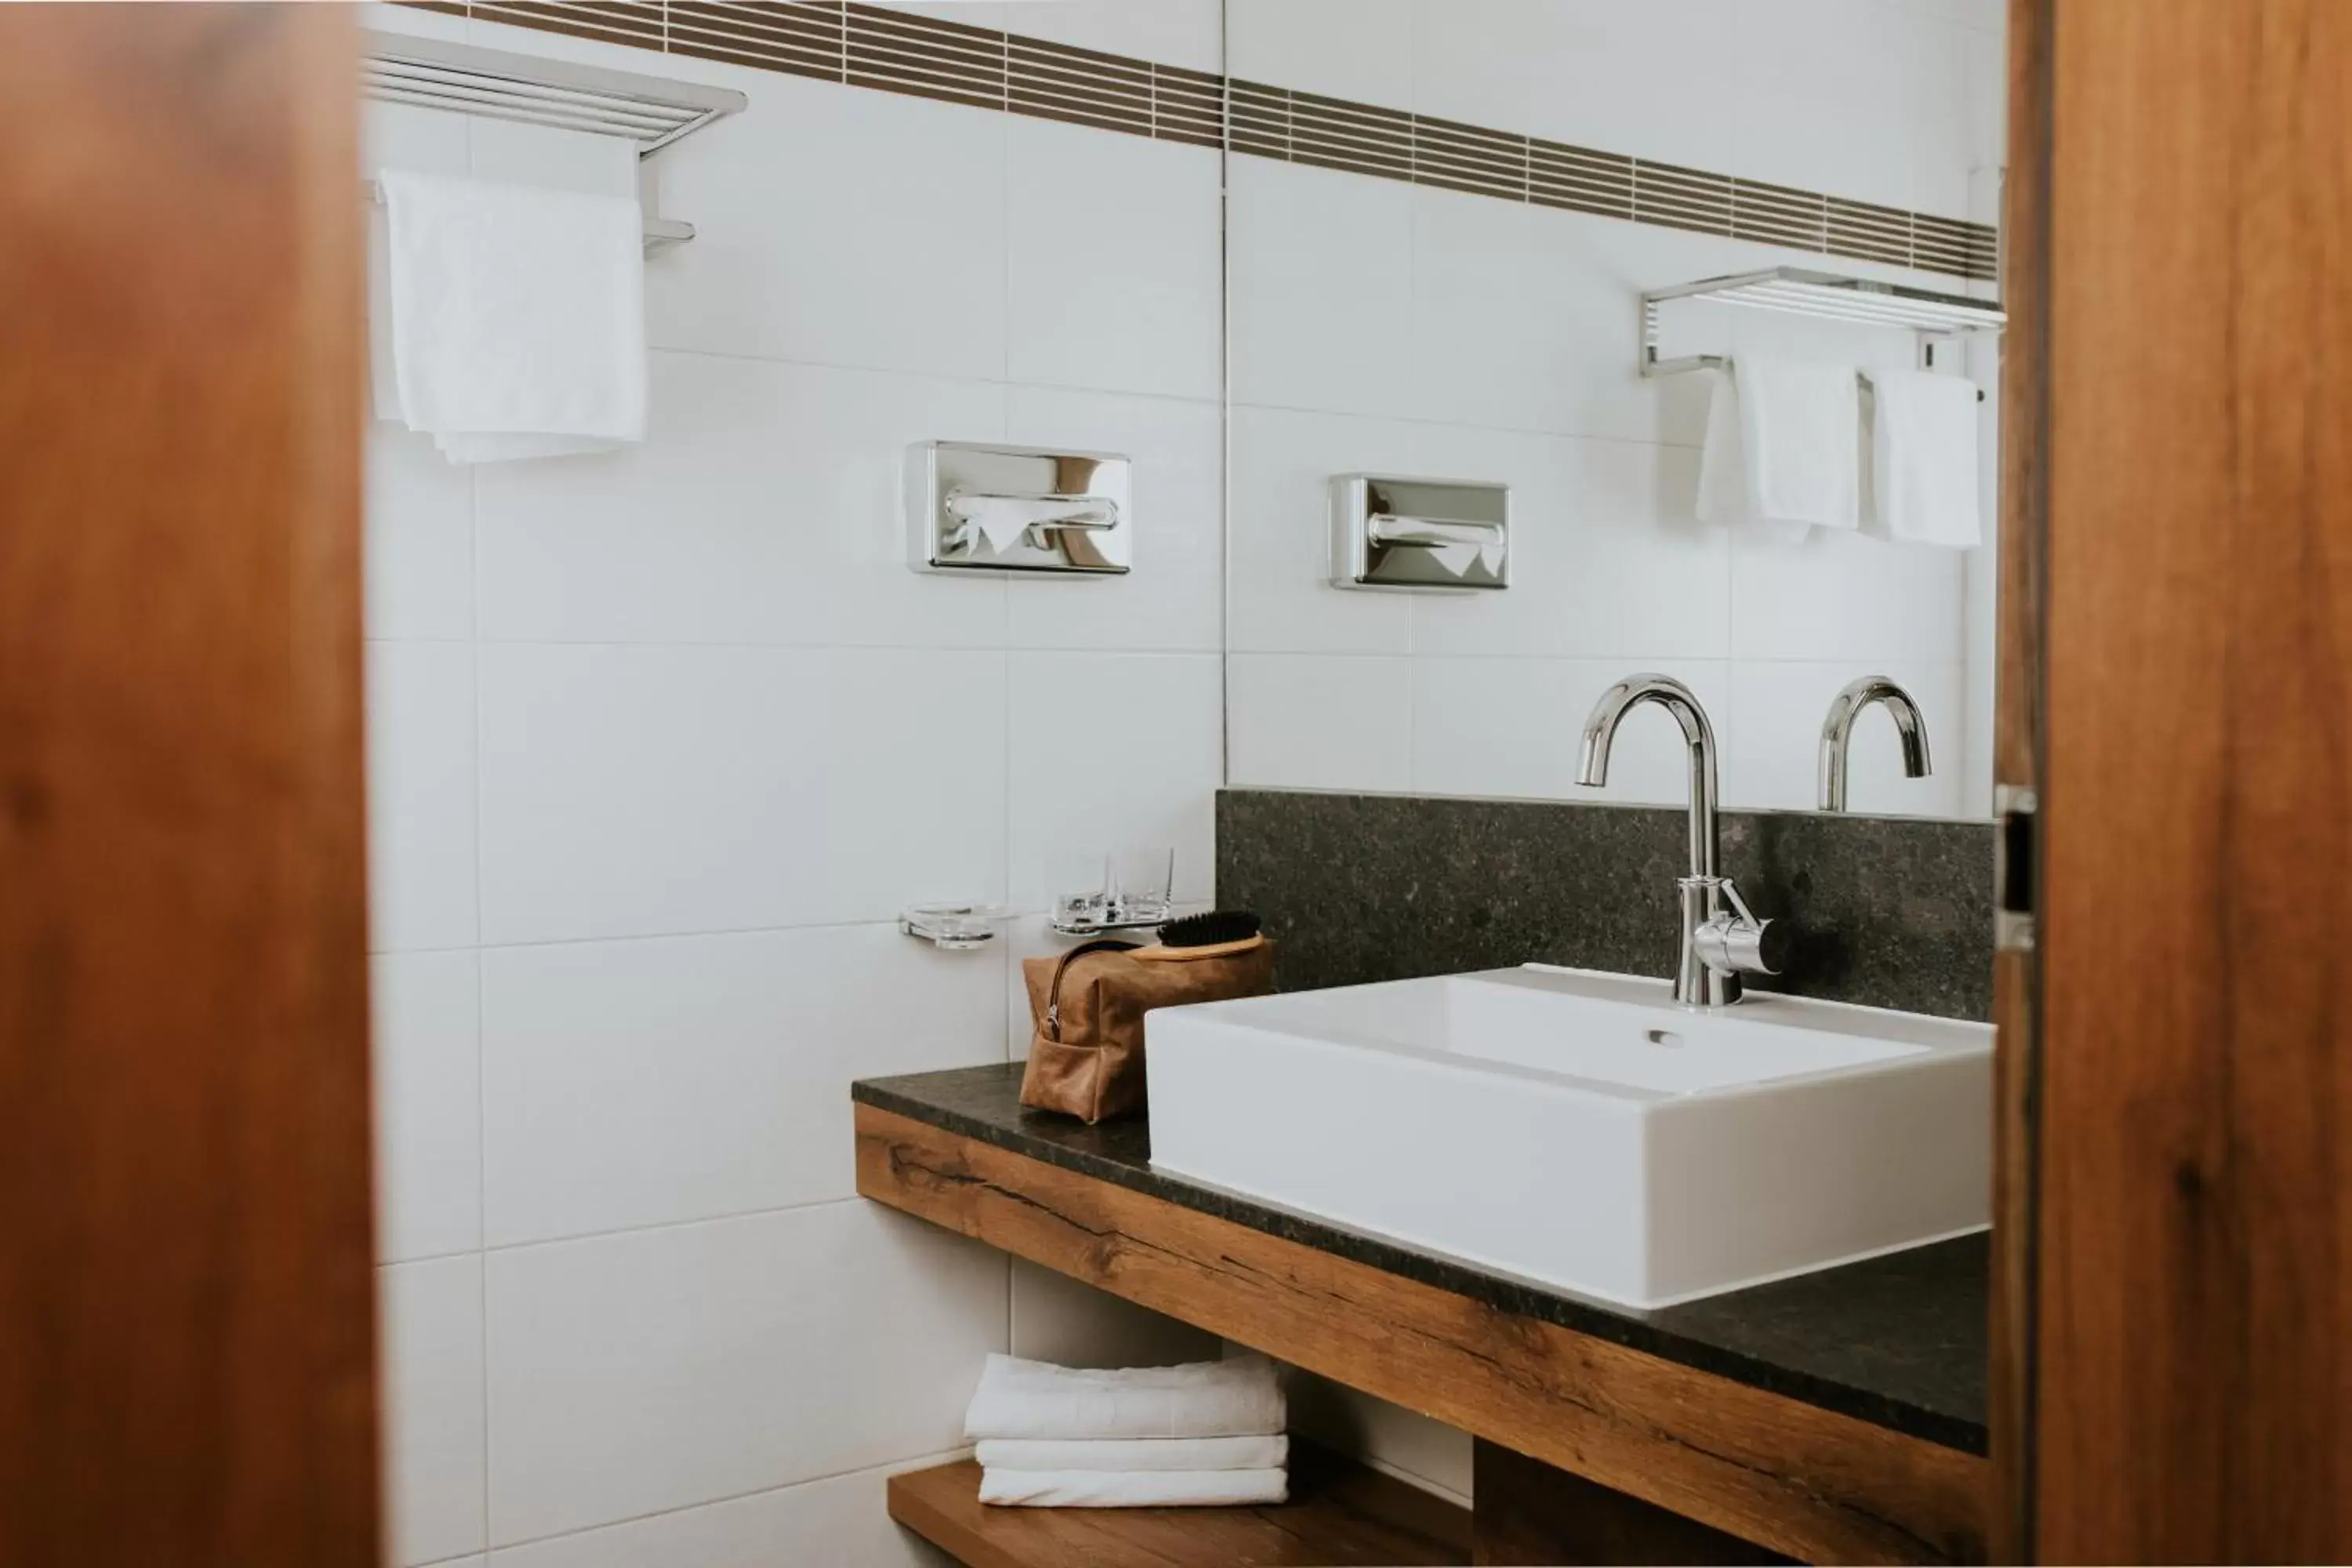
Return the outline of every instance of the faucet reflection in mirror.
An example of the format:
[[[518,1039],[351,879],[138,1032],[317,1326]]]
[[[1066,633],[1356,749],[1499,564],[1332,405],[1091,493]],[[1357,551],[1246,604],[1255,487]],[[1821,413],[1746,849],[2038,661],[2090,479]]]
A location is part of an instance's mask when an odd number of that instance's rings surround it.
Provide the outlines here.
[[[1901,685],[1884,674],[1862,677],[1845,686],[1833,700],[1823,722],[1819,754],[1819,806],[1822,811],[1842,812],[1847,809],[1850,740],[1853,725],[1863,710],[1874,702],[1884,703],[1896,725],[1905,777],[1916,780],[1933,773],[1925,719],[1916,701]]]
[[[1742,974],[1778,974],[1784,966],[1791,936],[1787,927],[1754,917],[1730,879],[1718,875],[1719,842],[1717,744],[1711,725],[1695,694],[1684,683],[1660,673],[1636,674],[1610,687],[1599,699],[1582,731],[1579,784],[1595,789],[1606,784],[1611,747],[1618,726],[1635,707],[1650,702],[1664,708],[1682,728],[1689,752],[1689,873],[1677,880],[1681,924],[1680,950],[1673,999],[1686,1007],[1728,1005],[1743,999]]]

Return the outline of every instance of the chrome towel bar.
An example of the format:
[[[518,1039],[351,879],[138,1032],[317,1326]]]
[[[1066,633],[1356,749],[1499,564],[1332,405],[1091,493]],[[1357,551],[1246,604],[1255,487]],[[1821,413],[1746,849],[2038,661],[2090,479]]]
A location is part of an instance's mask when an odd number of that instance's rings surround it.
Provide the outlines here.
[[[362,91],[373,100],[625,139],[636,143],[640,160],[748,106],[746,95],[735,90],[443,40],[361,29]],[[695,237],[693,225],[648,214],[645,220],[645,244],[648,252],[685,242]],[[380,204],[382,192],[372,181],[362,184],[362,199]]]
[[[647,253],[691,240],[697,232],[690,223],[647,215],[644,219],[644,244]],[[371,205],[383,205],[383,197],[380,184],[373,181],[362,181],[361,186],[361,200]]]

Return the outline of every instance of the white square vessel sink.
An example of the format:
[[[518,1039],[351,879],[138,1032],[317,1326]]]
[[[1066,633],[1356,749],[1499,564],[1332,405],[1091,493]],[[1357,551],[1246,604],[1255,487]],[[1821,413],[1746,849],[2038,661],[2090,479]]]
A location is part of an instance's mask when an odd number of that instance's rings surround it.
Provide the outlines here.
[[[1146,1025],[1152,1164],[1171,1173],[1557,1287],[1638,1308],[1654,1308],[1981,1229],[1990,1220],[1992,1028],[1985,1025],[1754,992],[1738,1006],[1704,1012],[1675,1005],[1666,981],[1531,964],[1524,968],[1362,985],[1153,1011]]]

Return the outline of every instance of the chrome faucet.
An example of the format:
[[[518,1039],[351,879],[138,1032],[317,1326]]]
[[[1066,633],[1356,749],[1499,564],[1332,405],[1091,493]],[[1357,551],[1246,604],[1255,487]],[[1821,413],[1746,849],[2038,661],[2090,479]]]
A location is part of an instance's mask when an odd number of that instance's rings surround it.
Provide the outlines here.
[[[1873,674],[1852,681],[1834,697],[1822,726],[1819,754],[1819,806],[1822,811],[1841,812],[1847,808],[1848,757],[1851,732],[1863,710],[1874,702],[1883,702],[1896,724],[1905,775],[1915,780],[1932,773],[1926,722],[1917,706],[1907,691],[1889,677]]]
[[[1689,755],[1688,874],[1677,879],[1682,942],[1673,998],[1687,1007],[1726,1005],[1742,1000],[1742,973],[1777,974],[1783,966],[1789,941],[1788,928],[1754,917],[1729,879],[1718,875],[1717,763],[1713,730],[1695,694],[1680,681],[1661,674],[1636,674],[1612,686],[1597,702],[1583,728],[1579,783],[1596,788],[1606,784],[1611,747],[1618,726],[1632,710],[1646,702],[1663,706],[1682,727]]]

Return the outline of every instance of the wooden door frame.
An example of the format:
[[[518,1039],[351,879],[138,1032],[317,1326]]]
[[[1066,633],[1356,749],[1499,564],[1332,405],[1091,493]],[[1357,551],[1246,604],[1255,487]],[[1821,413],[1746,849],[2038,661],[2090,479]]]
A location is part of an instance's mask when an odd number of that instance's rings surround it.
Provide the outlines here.
[[[2036,949],[1997,961],[2000,1040],[1991,1404],[1997,1557],[2042,1561],[2344,1561],[2352,1546],[2352,1014],[2338,931],[2352,920],[2352,12],[2330,0],[2011,0],[2003,416],[2003,590],[1997,777],[2036,791]]]
[[[2044,578],[2048,498],[2047,336],[2050,47],[2053,0],[2010,0],[2007,36],[2007,171],[2003,184],[2001,294],[2009,317],[2002,353],[1994,755],[1996,810],[2003,813],[2003,903],[2029,904],[2036,872],[2030,838],[2010,839],[2028,791],[2038,819],[2041,781]],[[1988,1417],[1993,1479],[1987,1540],[1992,1562],[2029,1562],[2033,1536],[2034,1270],[2040,956],[2023,927],[2005,932],[1994,956],[1996,1122]]]
[[[357,96],[351,8],[332,5],[0,5],[0,1560],[16,1568],[362,1567],[378,1560],[362,758],[359,487],[362,248],[355,192]]]

